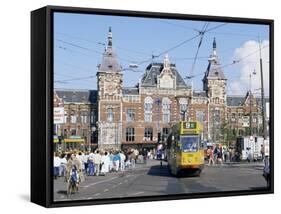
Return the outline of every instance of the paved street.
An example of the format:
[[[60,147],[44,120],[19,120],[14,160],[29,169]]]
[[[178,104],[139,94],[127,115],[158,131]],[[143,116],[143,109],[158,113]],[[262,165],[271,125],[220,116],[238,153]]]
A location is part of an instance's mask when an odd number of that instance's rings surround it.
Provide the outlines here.
[[[105,198],[131,197],[187,193],[210,192],[226,191],[245,190],[257,189],[266,187],[266,182],[262,175],[263,163],[252,163],[228,164],[212,166],[205,166],[204,170],[200,177],[188,177],[178,178],[171,176],[165,161],[162,167],[160,166],[160,162],[156,160],[151,160],[145,165],[138,164],[135,169],[116,173],[110,173],[105,176],[100,176],[86,177],[86,179],[81,185],[79,193],[74,194],[68,197],[66,195],[66,184],[63,178],[54,179],[54,201],[67,200],[79,200]]]

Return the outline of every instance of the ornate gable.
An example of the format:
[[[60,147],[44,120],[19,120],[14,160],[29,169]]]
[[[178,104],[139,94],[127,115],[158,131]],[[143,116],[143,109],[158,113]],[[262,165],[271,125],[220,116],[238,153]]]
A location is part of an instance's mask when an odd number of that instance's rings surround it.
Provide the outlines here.
[[[164,59],[163,68],[161,72],[158,76],[157,81],[158,85],[157,83],[158,88],[162,88],[175,89],[176,87],[176,77],[172,71],[170,65],[169,58],[168,60],[168,55],[166,54]]]

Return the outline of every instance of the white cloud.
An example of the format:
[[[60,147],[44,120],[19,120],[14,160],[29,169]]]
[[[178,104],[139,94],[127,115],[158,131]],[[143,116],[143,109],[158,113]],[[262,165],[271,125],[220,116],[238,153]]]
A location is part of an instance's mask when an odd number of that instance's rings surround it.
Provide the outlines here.
[[[250,87],[250,74],[255,71],[257,75],[252,75],[251,88],[253,93],[259,93],[259,96],[261,91],[256,89],[261,89],[261,82],[260,65],[259,60],[260,62],[259,49],[259,43],[255,41],[251,40],[246,42],[240,47],[235,49],[233,58],[236,60],[242,59],[239,64],[239,78],[233,81],[229,81],[230,88],[232,93],[238,95],[244,95]],[[265,95],[269,94],[269,40],[264,40],[261,44],[261,50],[263,66],[264,88]]]

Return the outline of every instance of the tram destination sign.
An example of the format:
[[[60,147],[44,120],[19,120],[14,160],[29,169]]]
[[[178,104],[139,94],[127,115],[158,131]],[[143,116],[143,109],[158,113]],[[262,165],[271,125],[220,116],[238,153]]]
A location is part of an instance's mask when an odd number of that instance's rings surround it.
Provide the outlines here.
[[[183,122],[183,128],[186,129],[196,129],[197,127],[197,123],[195,122]]]
[[[198,134],[199,130],[198,123],[196,122],[181,122],[180,134]]]

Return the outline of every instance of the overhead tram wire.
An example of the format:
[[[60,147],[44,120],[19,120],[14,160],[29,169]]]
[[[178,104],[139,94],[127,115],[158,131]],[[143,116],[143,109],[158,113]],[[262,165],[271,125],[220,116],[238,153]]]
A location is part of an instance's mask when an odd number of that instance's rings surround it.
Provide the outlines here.
[[[196,53],[194,58],[190,72],[190,75],[192,75],[194,71],[196,62],[197,60],[198,54],[203,41],[203,39],[209,25],[209,23],[205,23],[203,26],[201,31],[199,31],[200,37],[199,43],[197,47]]]
[[[189,38],[172,47],[165,50],[161,52],[157,55],[152,55],[152,59],[157,58],[158,58],[163,55],[183,45],[201,36],[201,32],[195,29],[192,29],[198,32],[197,34],[192,37]],[[221,27],[229,23],[223,23],[208,29],[205,33],[209,32],[213,30]],[[152,61],[151,60],[151,58],[141,61],[139,61],[138,64],[140,65],[144,63]]]
[[[201,34],[199,31],[198,34],[188,39],[187,39],[176,45],[163,51],[157,55],[152,55],[152,59],[157,58],[187,43],[201,36]],[[75,43],[66,41],[61,39],[55,39],[55,40],[71,46],[85,50],[101,55],[103,55],[103,53],[99,51],[84,47]],[[213,30],[223,26],[227,24],[228,23],[223,23],[207,30],[206,32],[209,32]],[[137,64],[140,65],[144,63],[152,61],[150,57],[149,59],[141,61],[137,61]],[[131,63],[135,63],[134,61],[119,57],[116,57],[119,59],[123,61]]]
[[[87,77],[74,78],[70,79],[62,80],[53,81],[56,83],[60,83],[63,82],[67,83],[66,82],[74,81],[85,80],[96,78],[96,76],[92,75]]]
[[[227,67],[238,64],[239,63],[247,58],[252,55],[258,52],[259,51],[260,51],[258,48],[257,50],[252,52],[245,56],[237,60],[233,60],[232,62],[218,67],[218,69],[224,68]],[[206,73],[204,72],[200,72],[202,73],[198,73],[198,74],[185,77],[185,79],[191,79],[195,77]],[[270,45],[266,45],[262,47],[261,50],[269,46]]]
[[[78,51],[74,49],[67,47],[66,47],[62,45],[59,45],[55,46],[55,47],[61,50],[71,52],[69,53],[81,54],[90,58],[94,57],[93,56],[83,53],[85,52]]]
[[[170,48],[165,50],[166,51],[163,51],[159,54],[158,55],[154,55],[154,58],[157,58],[177,48],[187,43],[188,42],[189,42],[200,36],[200,33],[198,33],[198,34],[186,40],[185,40],[182,42]]]
[[[86,50],[90,52],[92,52],[98,54],[102,56],[104,53],[96,50],[84,47],[80,45],[78,45],[72,42],[69,42],[64,40],[58,39],[54,39],[58,41],[69,45],[75,47],[85,50]],[[132,60],[125,59],[117,56],[117,58],[123,61],[130,62],[132,62]]]
[[[105,43],[101,42],[98,42],[88,39],[76,36],[75,36],[68,34],[60,32],[55,32],[55,34],[59,34],[64,36],[76,39],[83,41],[85,41],[92,44],[97,45],[101,45],[105,46]],[[147,56],[151,54],[139,51],[133,50],[126,48],[124,48],[120,46],[116,46],[116,48],[117,48],[124,51],[133,53],[141,55],[144,55]]]

